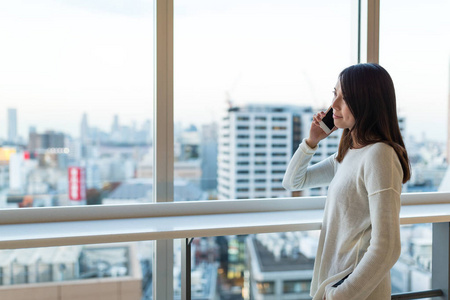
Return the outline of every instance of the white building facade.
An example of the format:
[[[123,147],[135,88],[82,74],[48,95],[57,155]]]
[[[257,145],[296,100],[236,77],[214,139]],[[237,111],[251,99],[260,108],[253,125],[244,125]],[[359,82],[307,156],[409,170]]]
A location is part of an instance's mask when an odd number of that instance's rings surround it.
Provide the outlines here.
[[[282,187],[282,181],[285,171],[290,159],[305,133],[309,130],[310,122],[313,113],[311,107],[262,105],[249,105],[240,107],[233,107],[229,109],[220,127],[218,153],[218,199],[270,198],[291,196],[291,194]]]

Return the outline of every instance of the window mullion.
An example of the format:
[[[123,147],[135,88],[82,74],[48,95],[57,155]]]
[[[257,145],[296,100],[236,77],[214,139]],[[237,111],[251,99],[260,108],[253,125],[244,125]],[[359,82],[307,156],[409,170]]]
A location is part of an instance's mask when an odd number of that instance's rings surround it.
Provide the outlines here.
[[[173,0],[156,0],[155,5],[155,39],[154,70],[155,74],[154,81],[154,146],[153,197],[155,202],[173,202],[173,196],[173,95]],[[155,244],[153,256],[153,299],[173,299],[173,240],[157,240]]]
[[[379,38],[380,4],[380,0],[368,0],[367,3],[367,62],[374,63],[379,63]]]

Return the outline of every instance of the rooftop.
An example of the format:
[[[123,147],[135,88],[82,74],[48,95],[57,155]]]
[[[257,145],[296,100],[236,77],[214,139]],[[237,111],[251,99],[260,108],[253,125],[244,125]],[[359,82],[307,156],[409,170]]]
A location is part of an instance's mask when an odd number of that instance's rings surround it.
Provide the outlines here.
[[[254,236],[253,235],[252,240],[257,255],[260,268],[262,272],[290,271],[307,270],[312,270],[314,265],[314,259],[309,259],[304,255],[298,249],[293,249],[292,254],[288,255],[285,251],[280,251],[278,256],[276,253],[278,251],[270,251],[268,247],[263,245],[261,241]],[[280,249],[284,249],[283,245]],[[279,236],[283,236],[280,233]]]

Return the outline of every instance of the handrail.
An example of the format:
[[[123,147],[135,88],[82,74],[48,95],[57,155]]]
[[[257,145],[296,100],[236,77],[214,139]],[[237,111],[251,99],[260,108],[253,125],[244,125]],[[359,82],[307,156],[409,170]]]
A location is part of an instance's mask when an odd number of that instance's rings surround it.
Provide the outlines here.
[[[162,203],[97,206],[38,208],[0,210],[0,249],[6,249],[105,243],[184,238],[207,236],[215,236],[294,231],[319,230],[321,226],[325,197],[310,197],[304,198],[259,199]],[[450,193],[424,193],[420,194],[402,194],[401,224],[434,223],[450,222]]]
[[[185,202],[151,203],[141,204],[100,205],[78,206],[52,207],[9,209],[0,209],[0,225],[9,224],[47,223],[54,222],[100,220],[178,216],[185,216],[201,214],[213,214],[246,213],[303,210],[320,210],[324,209],[325,199],[324,195],[319,197],[295,197],[256,199],[234,200],[208,200]],[[450,204],[450,193],[438,192],[430,192],[426,193],[403,193],[401,196],[402,206],[437,204]]]
[[[393,294],[391,296],[391,300],[403,300],[422,299],[434,297],[440,297],[444,295],[443,291],[439,289],[435,289],[435,290],[424,291],[414,292],[403,293]]]

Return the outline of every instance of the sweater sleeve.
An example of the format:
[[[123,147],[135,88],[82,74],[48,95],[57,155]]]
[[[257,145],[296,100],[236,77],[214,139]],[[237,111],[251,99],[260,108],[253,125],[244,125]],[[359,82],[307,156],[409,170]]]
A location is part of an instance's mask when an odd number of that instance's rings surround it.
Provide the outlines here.
[[[364,180],[368,195],[371,229],[370,245],[363,257],[352,273],[338,288],[328,287],[326,293],[326,300],[354,300],[367,298],[375,289],[389,272],[400,256],[401,247],[399,214],[401,205],[400,200],[401,188],[403,173],[399,160],[394,150],[388,146],[383,144],[383,151],[377,151],[370,156],[371,160],[365,165],[364,174]]]
[[[326,159],[318,163],[308,167],[308,165],[318,147],[314,148],[310,148],[304,139],[294,154],[289,163],[282,183],[284,188],[291,191],[297,191],[305,188],[325,186],[329,184],[334,177],[335,169],[335,154]]]

